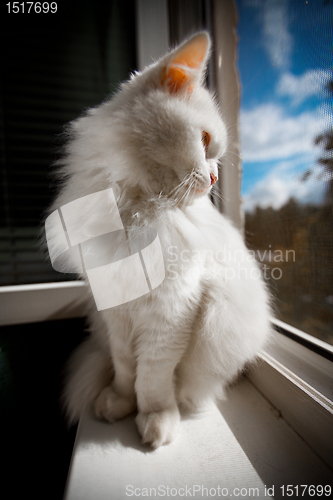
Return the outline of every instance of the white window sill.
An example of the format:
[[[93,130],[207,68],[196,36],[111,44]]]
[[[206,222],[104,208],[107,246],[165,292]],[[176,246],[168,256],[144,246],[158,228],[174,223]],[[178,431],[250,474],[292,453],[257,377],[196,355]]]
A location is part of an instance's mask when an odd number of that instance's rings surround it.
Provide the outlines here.
[[[178,498],[185,492],[180,488],[200,488],[196,493],[195,498],[218,497],[218,489],[229,492],[226,498],[241,496],[247,498],[269,498],[264,489],[274,487],[274,498],[281,498],[281,486],[289,484],[332,484],[332,472],[313,451],[281,417],[247,379],[243,379],[230,389],[228,399],[219,405],[219,409],[213,405],[199,417],[183,418],[178,437],[174,442],[155,451],[141,445],[133,415],[112,425],[98,421],[89,416],[82,419],[79,425],[65,496],[66,500],[88,500],[125,499],[138,487],[133,497],[148,495],[143,488],[159,488],[164,492],[168,486],[170,493]],[[203,496],[201,488],[206,488],[211,491],[212,495],[203,490]],[[154,494],[153,489],[151,498],[158,498]]]
[[[143,487],[162,484],[172,487],[197,484],[226,487],[250,487],[263,481],[268,487],[275,485],[275,498],[282,498],[280,486],[303,484],[331,484],[333,477],[333,347],[285,325],[290,331],[290,335],[299,338],[303,344],[315,343],[312,350],[277,332],[273,343],[261,356],[261,361],[247,373],[247,377],[231,388],[228,399],[219,406],[220,412],[214,407],[201,419],[183,419],[180,434],[175,442],[154,452],[142,447],[132,416],[112,426],[87,417],[80,422],[67,488],[67,499],[126,498],[126,485],[135,485],[134,478]],[[85,282],[68,282],[0,288],[1,324],[14,324],[84,316]],[[283,323],[277,321],[278,327],[284,327]]]
[[[84,299],[86,284],[82,281],[67,281],[69,282],[46,283],[26,285],[4,286],[0,288],[0,303],[1,307],[0,322],[0,326],[16,324],[22,324],[35,322],[48,321],[59,319],[66,319],[85,316]]]
[[[212,405],[200,417],[183,419],[177,440],[154,451],[141,445],[133,415],[112,425],[100,422],[88,416],[81,420],[75,447],[65,498],[67,500],[94,498],[94,500],[121,499],[127,498],[131,491],[141,492],[141,495],[132,494],[134,497],[143,495],[143,489],[157,488],[174,488],[173,496],[181,497],[183,491],[196,485],[208,488],[227,488],[231,493],[234,488],[258,488],[258,492],[264,493],[264,485],[248,459],[216,406]],[[201,492],[196,492],[196,498],[202,498]],[[158,493],[150,495],[154,498],[158,497]]]

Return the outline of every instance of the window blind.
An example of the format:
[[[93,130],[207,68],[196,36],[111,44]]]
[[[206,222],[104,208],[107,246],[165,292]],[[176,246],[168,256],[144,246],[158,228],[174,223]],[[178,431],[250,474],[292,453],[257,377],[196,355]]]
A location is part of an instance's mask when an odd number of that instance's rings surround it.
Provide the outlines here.
[[[65,275],[55,272],[39,248],[38,239],[45,211],[55,194],[56,186],[52,186],[51,165],[59,156],[59,149],[62,143],[61,134],[64,125],[81,114],[83,110],[104,100],[136,68],[135,45],[135,0],[129,0],[126,4],[116,1],[86,0],[78,2],[67,2],[66,6],[58,4],[58,11],[54,14],[7,15],[1,22],[1,39],[2,63],[0,95],[0,121],[1,167],[0,190],[1,202],[0,225],[0,285],[6,285],[74,279],[74,275]]]

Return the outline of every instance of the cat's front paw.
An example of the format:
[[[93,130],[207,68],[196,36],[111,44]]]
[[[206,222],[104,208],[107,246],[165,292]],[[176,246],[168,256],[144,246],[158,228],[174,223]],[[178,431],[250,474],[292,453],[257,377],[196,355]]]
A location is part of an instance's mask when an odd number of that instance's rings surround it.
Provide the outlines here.
[[[136,422],[138,427],[139,432],[142,437],[142,442],[145,444],[149,444],[155,449],[174,440],[176,436],[180,420],[180,414],[177,406],[156,412],[151,412],[147,413],[139,412],[136,418]]]
[[[105,420],[111,423],[126,416],[132,412],[135,408],[135,403],[134,398],[127,398],[119,395],[111,388],[113,387],[108,386],[103,389],[95,401],[94,408],[96,417],[100,419]]]

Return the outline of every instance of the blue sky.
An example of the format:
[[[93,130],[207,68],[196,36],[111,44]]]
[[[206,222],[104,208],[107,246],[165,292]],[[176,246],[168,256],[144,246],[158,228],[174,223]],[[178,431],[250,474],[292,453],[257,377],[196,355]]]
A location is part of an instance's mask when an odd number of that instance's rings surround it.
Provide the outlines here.
[[[323,198],[325,183],[322,169],[316,161],[322,154],[320,147],[314,145],[314,138],[332,124],[332,111],[325,85],[332,76],[333,18],[333,1],[325,5],[325,0],[237,0],[239,19],[238,29],[239,43],[239,67],[241,82],[241,140],[243,163],[242,192],[245,210],[253,210],[255,206],[280,208],[291,196],[303,203],[320,203]],[[312,173],[305,182],[302,177],[309,169]]]

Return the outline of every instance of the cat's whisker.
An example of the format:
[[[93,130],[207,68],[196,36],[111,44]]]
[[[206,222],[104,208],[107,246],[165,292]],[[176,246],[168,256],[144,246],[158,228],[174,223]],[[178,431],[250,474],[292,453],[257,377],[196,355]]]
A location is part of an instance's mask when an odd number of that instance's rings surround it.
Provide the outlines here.
[[[179,192],[186,183],[188,180],[188,179],[186,176],[183,181],[180,184],[170,191],[169,195],[172,195],[177,196]]]
[[[218,186],[216,186],[216,192],[217,196],[222,200],[220,201],[226,201],[226,202],[230,201],[230,198],[225,195],[221,193],[221,188]]]
[[[222,196],[221,189],[218,185],[215,185],[213,193],[212,193],[214,198],[215,197],[219,199],[222,202],[228,201],[227,197],[223,195]]]
[[[214,192],[213,197],[220,199],[219,200],[224,203],[225,202],[225,198],[220,194],[219,193],[215,193]]]
[[[185,176],[185,177],[181,183],[172,190],[170,191],[169,195],[172,195],[174,199],[174,204],[178,204],[182,202],[186,197],[191,189],[193,181],[193,177],[192,172],[191,173]],[[182,194],[180,198],[177,196],[184,187],[185,185],[186,187],[184,193]]]
[[[230,166],[231,165],[235,170],[236,168],[233,162],[227,157],[225,157],[224,160],[227,160]]]
[[[242,155],[233,151],[228,150],[226,153],[227,154],[233,154],[237,156],[241,159],[243,159]]]
[[[190,195],[193,191],[193,187],[194,187],[196,183],[196,179],[194,178],[192,178],[187,190],[186,197]]]
[[[188,195],[192,188],[194,182],[193,179],[190,179],[190,183],[185,190],[185,191],[179,200],[178,204],[182,202]]]

